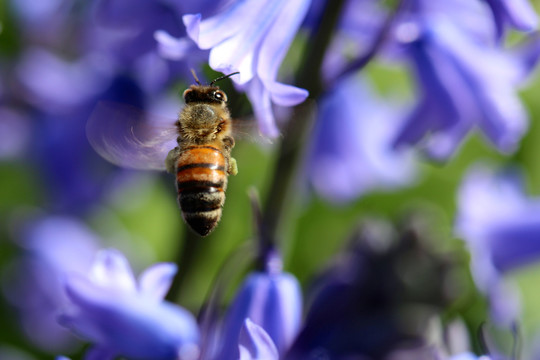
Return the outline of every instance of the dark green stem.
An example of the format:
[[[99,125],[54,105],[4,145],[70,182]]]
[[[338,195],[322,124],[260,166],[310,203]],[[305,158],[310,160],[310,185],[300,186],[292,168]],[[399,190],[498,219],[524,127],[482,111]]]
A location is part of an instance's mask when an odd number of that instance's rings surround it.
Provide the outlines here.
[[[266,247],[272,247],[276,242],[276,237],[286,209],[289,190],[293,181],[296,177],[296,170],[306,135],[311,126],[313,114],[310,110],[309,101],[295,107],[292,115],[283,131],[284,136],[281,142],[271,184],[270,184],[264,209],[262,222],[266,235],[263,240],[267,242]],[[311,37],[296,79],[296,85],[309,91],[309,99],[317,99],[323,90],[320,72],[326,50],[329,45],[337,23],[339,19],[344,2],[343,0],[332,0],[327,3],[321,23],[315,34]]]
[[[174,278],[166,298],[167,301],[176,302],[179,293],[188,277],[190,271],[194,268],[195,262],[199,257],[199,253],[204,246],[205,246],[204,241],[201,237],[195,234],[184,223],[183,230],[183,242],[178,244],[178,251],[176,251],[176,257],[173,261],[180,266],[178,266],[178,272]]]

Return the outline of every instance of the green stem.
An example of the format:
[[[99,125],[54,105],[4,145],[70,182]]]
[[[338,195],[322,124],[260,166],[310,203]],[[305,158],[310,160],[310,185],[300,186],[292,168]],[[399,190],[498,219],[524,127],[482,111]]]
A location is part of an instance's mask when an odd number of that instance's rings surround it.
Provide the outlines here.
[[[265,227],[265,239],[260,239],[265,242],[264,247],[271,247],[275,244],[280,225],[285,216],[285,212],[289,190],[293,181],[296,177],[297,164],[301,154],[306,134],[311,126],[313,114],[308,101],[295,107],[292,115],[283,131],[284,136],[281,142],[274,171],[274,175],[270,184],[264,209],[262,223]],[[327,3],[321,23],[319,27],[309,43],[297,76],[296,85],[309,91],[309,99],[317,99],[323,92],[322,81],[320,75],[321,68],[326,50],[329,45],[344,4],[344,0],[332,0]]]
[[[178,249],[176,252],[176,259],[173,260],[178,266],[178,272],[174,278],[166,298],[167,301],[176,302],[179,294],[185,283],[188,278],[189,273],[194,267],[196,261],[199,257],[199,253],[204,246],[205,239],[202,239],[196,235],[184,223],[183,230],[183,240],[181,244],[178,244]]]

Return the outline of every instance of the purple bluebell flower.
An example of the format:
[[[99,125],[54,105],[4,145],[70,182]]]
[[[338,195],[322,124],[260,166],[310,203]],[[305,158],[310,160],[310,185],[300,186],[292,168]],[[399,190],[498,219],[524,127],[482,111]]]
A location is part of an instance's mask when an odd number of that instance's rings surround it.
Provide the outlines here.
[[[311,0],[277,1],[258,1],[240,0],[231,2],[214,16],[203,19],[200,14],[183,15],[183,20],[189,36],[202,49],[210,49],[209,64],[214,70],[229,73],[240,71],[239,76],[231,78],[247,93],[259,124],[259,128],[264,136],[274,137],[279,134],[272,109],[272,103],[282,106],[291,106],[301,103],[308,95],[306,90],[278,82],[277,77],[280,65],[310,5]]]
[[[504,33],[505,28],[509,26],[519,31],[530,32],[536,29],[538,24],[538,17],[533,7],[528,0],[484,0],[491,9],[496,28],[496,33],[498,38],[502,38]]]
[[[88,275],[72,274],[66,278],[65,287],[70,303],[65,309],[59,320],[61,324],[80,336],[92,342],[94,346],[86,357],[93,358],[112,359],[120,355],[136,359],[197,359],[199,355],[198,341],[199,335],[197,324],[194,317],[187,311],[180,307],[162,300],[168,290],[176,270],[176,265],[167,263],[157,264],[144,271],[137,282],[125,257],[117,251],[107,250],[100,253]]]
[[[5,106],[0,106],[0,160],[22,157],[28,150],[30,146],[30,142],[32,126],[31,120],[29,115],[21,111]]]
[[[151,2],[138,0],[134,1],[115,0],[113,1],[98,1],[94,9],[93,17],[98,26],[89,28],[87,36],[88,47],[102,55],[106,54],[112,58],[122,70],[128,69],[139,82],[144,89],[151,94],[158,93],[173,81],[183,78],[191,79],[190,69],[199,65],[207,54],[199,50],[193,42],[189,39],[189,46],[179,55],[173,57],[173,61],[169,61],[167,56],[159,56],[158,39],[162,39],[167,33],[170,38],[187,38],[181,15],[193,11],[206,13],[215,6],[214,1],[209,7],[209,1],[189,2],[184,2],[161,0]],[[164,53],[167,53],[166,46]]]
[[[386,10],[380,2],[368,0],[357,0],[355,1],[346,1],[345,6],[342,12],[341,18],[330,46],[326,53],[322,67],[321,76],[327,83],[333,83],[343,72],[352,59],[360,58],[368,53],[375,44],[377,36],[383,30],[385,21],[388,15]]]
[[[60,113],[72,110],[94,98],[100,93],[106,90],[110,83],[113,72],[112,65],[94,56],[83,57],[73,62],[66,61],[45,49],[39,48],[29,48],[24,51],[15,69],[18,79],[22,85],[24,99],[34,106],[47,113]]]
[[[25,43],[37,43],[51,47],[62,46],[65,44],[67,39],[65,34],[71,30],[73,24],[72,20],[74,6],[76,6],[77,0],[46,0],[36,3],[30,0],[23,0],[19,1],[8,1],[7,9],[9,13],[18,23],[18,32]]]
[[[302,309],[300,285],[294,276],[281,270],[281,260],[277,254],[272,254],[267,261],[265,270],[252,273],[245,280],[225,316],[222,331],[221,348],[217,351],[223,359],[234,359],[239,357],[238,346],[239,336],[247,318],[252,322],[262,328],[272,340],[279,354],[283,354],[293,341],[300,326]],[[252,341],[262,341],[258,336],[262,336],[258,330],[248,325],[248,334],[258,337]]]
[[[516,320],[519,313],[519,299],[513,285],[504,279],[504,275],[513,270],[524,266],[540,258],[540,247],[537,239],[540,232],[540,201],[535,198],[529,198],[524,194],[521,179],[515,174],[498,175],[485,167],[476,167],[469,172],[460,189],[458,197],[458,215],[456,221],[456,233],[466,241],[471,253],[471,266],[474,279],[479,289],[489,297],[494,319],[504,324],[508,324]]]
[[[63,280],[68,272],[87,272],[90,268],[92,259],[99,246],[100,240],[94,233],[78,220],[69,217],[55,216],[50,216],[22,222],[17,235],[18,245],[25,250],[10,266],[2,285],[3,294],[17,310],[24,331],[31,341],[44,350],[53,351],[70,351],[76,344],[76,339],[65,329],[57,324],[56,318],[58,310],[67,304],[68,300],[63,290]]]
[[[271,338],[262,327],[254,323],[248,317],[245,321],[240,334],[239,343],[240,360],[255,360],[259,359],[272,360],[279,360],[279,354],[277,349]]]
[[[94,20],[99,27],[89,34],[89,41],[92,48],[111,54],[118,58],[123,62],[128,63],[156,49],[156,43],[153,36],[156,30],[163,29],[176,36],[185,34],[179,12],[180,2],[156,1],[151,2],[138,0],[132,1],[117,0],[111,1],[98,0],[95,5],[93,16]]]
[[[300,359],[312,356],[333,359],[360,358],[377,359],[394,359],[391,354],[403,353],[407,349],[403,344],[410,344],[411,359],[424,359],[417,354],[434,353],[434,349],[427,346],[421,328],[426,325],[436,308],[444,306],[457,294],[447,294],[443,285],[449,278],[451,265],[433,252],[424,242],[421,227],[410,225],[398,234],[388,224],[379,222],[368,222],[354,234],[351,244],[315,281],[310,292],[310,304],[302,327],[285,359]],[[411,315],[417,323],[413,326],[404,319]]]
[[[502,152],[508,153],[514,151],[527,128],[527,114],[516,92],[517,85],[523,78],[524,71],[523,64],[519,59],[486,42],[485,35],[489,33],[488,28],[481,28],[482,21],[475,23],[474,31],[469,27],[464,26],[462,20],[455,11],[442,11],[435,6],[427,5],[425,1],[419,1],[414,10],[403,15],[394,32],[396,40],[401,44],[405,55],[413,69],[419,85],[420,99],[394,141],[396,146],[416,144],[425,139],[428,154],[437,159],[445,159],[452,154],[466,135],[474,128],[479,128],[492,144]],[[485,15],[486,9],[479,9],[474,14],[481,20]]]
[[[371,92],[366,81],[352,75],[336,85],[334,90],[322,98],[320,102],[318,115],[306,164],[306,177],[317,193],[332,201],[340,202],[351,200],[369,191],[395,188],[411,183],[415,176],[415,165],[412,151],[405,149],[393,149],[392,140],[404,119],[398,110],[376,98]]]
[[[491,360],[491,357],[486,355],[478,356],[472,353],[464,353],[460,354],[457,354],[452,356],[447,359],[449,360]]]

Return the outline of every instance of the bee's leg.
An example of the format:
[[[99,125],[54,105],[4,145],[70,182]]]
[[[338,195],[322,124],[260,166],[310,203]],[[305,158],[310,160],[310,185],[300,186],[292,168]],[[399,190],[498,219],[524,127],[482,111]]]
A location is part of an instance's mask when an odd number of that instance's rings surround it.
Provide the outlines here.
[[[223,138],[223,141],[225,149],[230,152],[233,147],[235,146],[235,142],[233,138],[230,136],[225,136],[227,137]]]
[[[231,157],[230,156],[228,170],[228,174],[233,175],[237,175],[238,171],[237,162],[235,158]]]
[[[179,151],[180,151],[179,147],[175,147],[174,149],[170,150],[166,158],[165,163],[167,172],[174,174],[175,171],[176,161],[179,155]]]

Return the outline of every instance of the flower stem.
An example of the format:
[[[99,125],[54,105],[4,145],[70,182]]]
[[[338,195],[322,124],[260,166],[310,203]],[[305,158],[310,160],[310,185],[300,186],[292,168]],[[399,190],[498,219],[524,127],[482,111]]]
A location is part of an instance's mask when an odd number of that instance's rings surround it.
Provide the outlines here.
[[[267,248],[271,248],[276,242],[276,237],[288,203],[286,202],[291,184],[296,177],[297,164],[300,157],[306,135],[311,126],[313,113],[310,109],[309,100],[295,107],[291,117],[283,130],[284,135],[279,148],[277,159],[263,212],[263,222],[266,233],[265,239]],[[308,90],[310,94],[309,99],[316,99],[322,94],[323,90],[320,71],[326,50],[329,45],[344,4],[343,0],[328,1],[320,25],[309,42],[295,82],[297,86]]]
[[[178,266],[178,271],[166,296],[166,300],[173,302],[176,302],[179,294],[189,276],[189,272],[193,269],[196,262],[199,257],[199,253],[204,247],[204,243],[199,236],[194,234],[188,227],[187,225],[183,225],[183,236],[182,245],[179,244],[176,253],[174,261]]]

